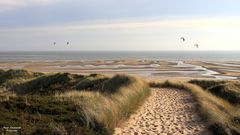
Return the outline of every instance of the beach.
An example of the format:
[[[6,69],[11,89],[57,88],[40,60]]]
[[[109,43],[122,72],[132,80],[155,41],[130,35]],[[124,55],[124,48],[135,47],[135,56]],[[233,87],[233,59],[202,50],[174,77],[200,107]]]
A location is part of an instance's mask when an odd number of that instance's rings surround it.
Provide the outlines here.
[[[176,78],[189,79],[193,78],[214,79],[231,79],[229,80],[239,79],[240,75],[240,52],[238,51],[61,51],[29,52],[19,51],[17,52],[0,52],[0,69],[25,69],[30,71],[50,73],[63,72],[82,74],[87,74],[96,73],[108,75],[121,74],[127,74],[156,79],[172,79]]]
[[[240,75],[240,71],[239,69],[240,65],[240,61],[193,61],[187,60],[183,61],[171,60],[161,60],[139,59],[121,59],[117,60],[88,60],[72,61],[68,60],[62,61],[64,60],[54,61],[43,61],[45,60],[37,61],[4,61],[0,62],[0,69],[25,69],[31,71],[38,72],[51,73],[64,72],[80,74],[89,74],[93,73],[109,75],[120,74],[127,74],[156,79],[160,79],[162,78],[166,79],[181,78],[189,79],[193,78],[216,79],[227,79],[234,80],[239,79]]]

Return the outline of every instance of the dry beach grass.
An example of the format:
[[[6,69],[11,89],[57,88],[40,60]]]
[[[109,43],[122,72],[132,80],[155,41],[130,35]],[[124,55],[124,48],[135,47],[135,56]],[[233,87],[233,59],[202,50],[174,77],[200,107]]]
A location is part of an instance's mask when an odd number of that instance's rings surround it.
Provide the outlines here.
[[[32,76],[34,73],[22,70],[3,71],[1,82],[1,87],[5,88],[1,92],[2,99],[0,103],[0,126],[2,131],[2,127],[14,126],[21,127],[21,134],[112,134],[114,127],[129,117],[132,112],[141,105],[150,94],[150,90],[146,82],[137,78],[124,75],[117,75],[110,78],[95,74],[92,74],[88,76],[76,75],[66,73],[62,74],[41,74],[36,76]],[[2,95],[7,92],[4,91],[10,91],[15,93],[15,97],[9,94]],[[9,80],[14,80],[13,84],[9,83]],[[5,77],[10,76],[8,79]],[[5,130],[1,132],[6,132]]]

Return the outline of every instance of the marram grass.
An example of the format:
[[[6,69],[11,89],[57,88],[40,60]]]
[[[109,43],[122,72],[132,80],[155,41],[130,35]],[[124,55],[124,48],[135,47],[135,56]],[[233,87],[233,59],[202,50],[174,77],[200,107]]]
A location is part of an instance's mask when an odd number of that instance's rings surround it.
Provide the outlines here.
[[[116,126],[129,117],[129,115],[137,109],[139,105],[143,103],[150,94],[150,89],[147,83],[138,78],[122,75],[116,75],[111,78],[100,75],[94,74],[87,76],[77,75],[64,73],[50,74],[42,74],[19,70],[10,70],[8,71],[1,71],[0,76],[1,81],[0,86],[0,127],[7,126],[20,126],[22,129],[20,134],[44,134],[48,135],[57,134],[63,135],[72,134],[112,134]]]

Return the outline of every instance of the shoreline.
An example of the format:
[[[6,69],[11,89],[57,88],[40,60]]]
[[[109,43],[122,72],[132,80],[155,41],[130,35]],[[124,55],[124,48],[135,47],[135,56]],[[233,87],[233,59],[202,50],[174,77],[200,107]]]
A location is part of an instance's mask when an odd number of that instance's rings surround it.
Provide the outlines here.
[[[25,69],[30,71],[39,72],[52,73],[61,72],[65,72],[81,74],[89,74],[93,73],[110,75],[115,74],[123,74],[138,75],[143,77],[162,78],[192,78],[196,79],[199,78],[212,79],[235,80],[240,78],[240,69],[239,71],[240,62],[236,61],[227,61],[223,62],[209,61],[183,61],[153,60],[126,59],[119,60],[90,60],[86,61],[82,60],[76,61],[64,61],[66,60],[58,61],[40,61],[36,62],[30,61],[18,61],[6,62],[0,61],[0,69]]]

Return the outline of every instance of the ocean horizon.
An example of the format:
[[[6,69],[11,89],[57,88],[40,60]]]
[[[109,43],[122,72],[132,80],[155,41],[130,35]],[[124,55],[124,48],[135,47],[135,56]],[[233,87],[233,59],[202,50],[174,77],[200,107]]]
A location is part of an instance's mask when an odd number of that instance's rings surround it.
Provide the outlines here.
[[[240,59],[240,51],[30,51],[3,51],[1,52],[0,53],[0,61],[52,61],[67,60],[71,61],[86,60],[107,60],[128,59],[149,59],[170,60],[193,60],[226,61],[239,61]]]

